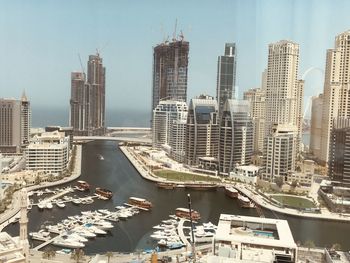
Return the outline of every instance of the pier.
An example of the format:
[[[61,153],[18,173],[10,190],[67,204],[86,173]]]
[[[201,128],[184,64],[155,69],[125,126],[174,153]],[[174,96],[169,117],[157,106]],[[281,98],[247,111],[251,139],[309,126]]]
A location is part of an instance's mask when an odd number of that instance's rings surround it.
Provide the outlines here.
[[[177,231],[179,236],[181,240],[186,246],[186,247],[190,247],[191,245],[187,238],[186,237],[183,231],[184,227],[184,221],[185,223],[186,219],[181,218],[178,224]]]

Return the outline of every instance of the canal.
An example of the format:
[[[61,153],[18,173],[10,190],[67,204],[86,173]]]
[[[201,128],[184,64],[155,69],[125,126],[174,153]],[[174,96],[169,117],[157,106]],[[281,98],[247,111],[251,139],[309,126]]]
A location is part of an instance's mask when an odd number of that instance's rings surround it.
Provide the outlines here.
[[[210,221],[216,224],[221,213],[234,214],[252,216],[257,216],[256,209],[242,209],[236,200],[231,199],[225,195],[223,190],[211,191],[207,192],[181,189],[171,190],[160,189],[155,184],[143,179],[138,173],[119,149],[116,142],[97,141],[88,143],[83,146],[82,163],[82,176],[78,179],[88,181],[93,187],[102,187],[114,191],[113,199],[108,201],[96,200],[93,204],[77,206],[69,203],[63,210],[55,206],[52,210],[39,211],[36,206],[28,213],[29,221],[29,231],[38,231],[43,225],[54,224],[70,215],[76,215],[85,210],[107,209],[114,210],[115,206],[123,204],[131,196],[146,198],[152,202],[154,206],[151,212],[142,212],[128,220],[118,222],[106,237],[99,237],[92,241],[86,243],[85,252],[89,254],[110,251],[128,252],[148,248],[154,248],[155,244],[149,237],[152,231],[152,226],[159,224],[163,219],[167,219],[169,214],[174,214],[176,207],[187,207],[187,193],[191,193],[193,208],[201,213],[203,223]],[[350,249],[350,224],[327,221],[303,219],[298,217],[287,216],[264,210],[265,217],[285,219],[289,222],[295,241],[304,242],[311,239],[318,246],[330,246],[335,243],[339,243],[345,251]],[[14,235],[18,235],[18,224],[8,226],[5,230]],[[105,160],[100,160],[99,155],[103,156]],[[34,246],[38,244],[34,242],[30,244]]]

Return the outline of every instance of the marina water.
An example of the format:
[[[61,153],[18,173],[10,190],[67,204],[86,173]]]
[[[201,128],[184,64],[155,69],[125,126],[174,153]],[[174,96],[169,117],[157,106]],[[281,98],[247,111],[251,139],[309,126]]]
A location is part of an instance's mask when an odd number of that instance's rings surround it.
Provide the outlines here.
[[[193,208],[201,214],[202,222],[212,221],[216,225],[221,213],[234,214],[252,216],[258,216],[255,209],[244,209],[239,206],[237,201],[226,196],[223,190],[209,191],[199,191],[184,189],[167,190],[158,188],[154,183],[144,180],[138,173],[119,149],[116,142],[97,141],[88,143],[83,146],[82,161],[82,174],[79,180],[86,180],[92,187],[91,195],[95,187],[101,187],[113,190],[114,196],[110,201],[97,200],[92,204],[78,206],[68,202],[63,209],[56,206],[50,210],[39,211],[38,207],[33,207],[28,214],[29,220],[29,232],[39,230],[43,225],[54,224],[73,215],[79,215],[81,211],[103,209],[115,210],[114,206],[121,205],[131,196],[145,198],[153,203],[153,208],[151,212],[142,212],[125,221],[114,223],[115,227],[104,237],[98,237],[94,240],[87,242],[84,250],[86,254],[100,253],[109,251],[129,252],[146,249],[153,248],[157,245],[149,236],[153,231],[152,227],[167,219],[170,214],[174,214],[177,207],[187,207],[187,193],[191,193],[192,203]],[[350,250],[350,224],[330,221],[312,220],[278,214],[263,209],[265,217],[279,218],[288,220],[295,240],[303,243],[307,240],[313,240],[317,246],[330,246],[335,243],[339,243],[343,250]],[[18,235],[18,224],[13,224],[4,229],[13,235]],[[76,191],[74,194],[81,196],[87,195]],[[30,241],[33,247],[40,243]],[[100,160],[99,155],[104,156],[104,160]],[[73,181],[70,185],[76,185]]]

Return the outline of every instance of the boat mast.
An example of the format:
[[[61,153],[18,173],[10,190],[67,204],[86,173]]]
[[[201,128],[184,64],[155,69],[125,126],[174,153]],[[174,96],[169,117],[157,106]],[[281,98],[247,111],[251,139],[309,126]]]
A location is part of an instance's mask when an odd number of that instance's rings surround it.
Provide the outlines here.
[[[192,216],[191,201],[191,197],[189,193],[187,196],[188,196],[188,204],[190,216],[191,231],[192,237],[191,244],[192,242],[192,252],[193,262],[196,262],[196,260],[195,246],[194,235],[193,225]]]

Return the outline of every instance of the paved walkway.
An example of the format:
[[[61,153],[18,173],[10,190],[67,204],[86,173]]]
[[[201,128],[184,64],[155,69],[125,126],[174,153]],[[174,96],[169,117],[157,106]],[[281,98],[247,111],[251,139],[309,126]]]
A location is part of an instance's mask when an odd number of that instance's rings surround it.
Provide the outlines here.
[[[27,192],[39,189],[44,188],[60,185],[66,183],[67,183],[76,179],[81,175],[81,163],[82,151],[82,147],[81,145],[77,145],[76,152],[76,157],[74,169],[71,176],[70,177],[66,177],[61,180],[53,182],[48,182],[42,183],[38,185],[27,187]],[[13,200],[10,206],[10,208],[0,215],[0,231],[9,224],[12,223],[10,219],[14,217],[20,210],[20,191],[16,191],[13,195]]]
[[[232,185],[238,190],[262,207],[280,213],[300,217],[314,219],[331,220],[335,221],[350,222],[350,214],[337,214],[321,209],[321,213],[308,213],[300,211],[296,209],[286,208],[281,208],[274,205],[267,199],[260,194],[256,194],[254,189],[249,189],[249,185],[242,184],[236,183],[238,184]],[[170,183],[185,184],[185,182],[181,182],[167,181],[166,179],[157,177],[146,168],[145,166],[135,155],[128,147],[124,146],[120,146],[120,149],[133,165],[143,178],[155,182],[165,182]],[[229,183],[224,182],[220,185],[224,186]]]

